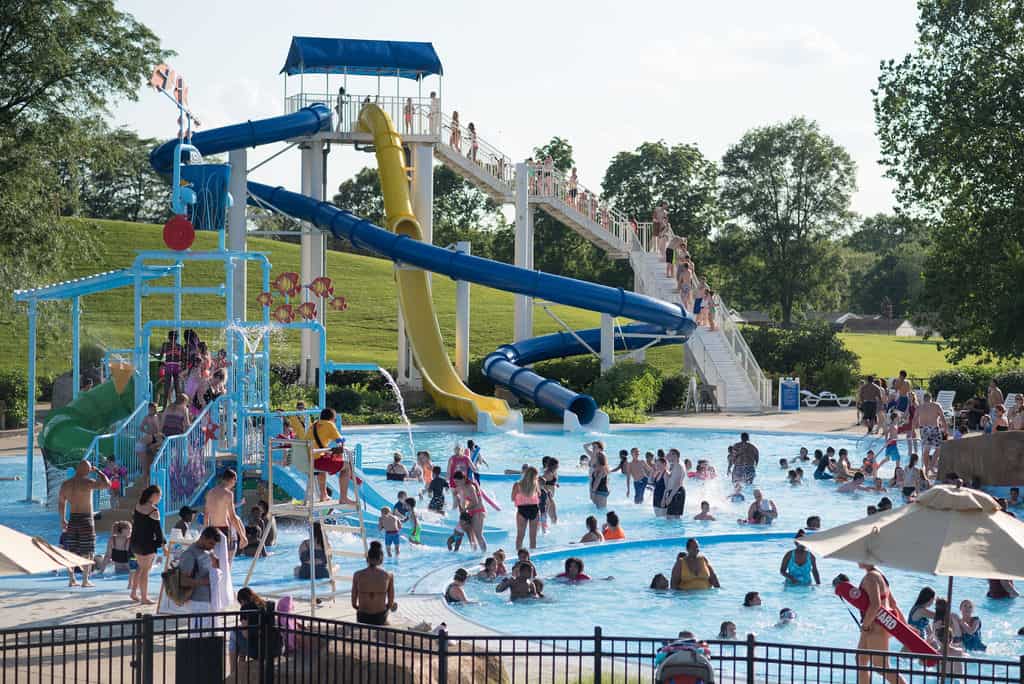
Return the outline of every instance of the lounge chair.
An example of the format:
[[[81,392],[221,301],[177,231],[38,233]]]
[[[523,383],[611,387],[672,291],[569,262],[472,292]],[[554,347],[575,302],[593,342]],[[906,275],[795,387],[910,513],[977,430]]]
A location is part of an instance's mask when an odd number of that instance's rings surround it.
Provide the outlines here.
[[[956,395],[956,390],[941,390],[936,395],[935,400],[942,410],[948,425],[955,425],[956,412],[953,407],[953,402]]]
[[[853,396],[840,397],[831,391],[823,391],[819,394],[815,394],[808,390],[801,390],[802,401],[807,406],[812,408],[817,406],[822,402],[833,402],[840,407],[846,408],[852,405],[853,401]]]

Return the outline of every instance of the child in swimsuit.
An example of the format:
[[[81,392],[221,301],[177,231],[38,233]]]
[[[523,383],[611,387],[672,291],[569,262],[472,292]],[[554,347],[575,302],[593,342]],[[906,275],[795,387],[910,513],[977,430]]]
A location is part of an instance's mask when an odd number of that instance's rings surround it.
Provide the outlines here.
[[[452,533],[447,540],[447,547],[449,551],[456,552],[460,550],[461,544],[465,535],[465,530],[471,525],[472,519],[468,513],[462,513]],[[471,537],[471,546],[476,549]]]
[[[387,506],[381,508],[378,524],[378,529],[384,532],[385,540],[385,546],[388,557],[392,556],[392,546],[396,557],[400,552],[400,532],[403,522],[403,520],[392,512]]]

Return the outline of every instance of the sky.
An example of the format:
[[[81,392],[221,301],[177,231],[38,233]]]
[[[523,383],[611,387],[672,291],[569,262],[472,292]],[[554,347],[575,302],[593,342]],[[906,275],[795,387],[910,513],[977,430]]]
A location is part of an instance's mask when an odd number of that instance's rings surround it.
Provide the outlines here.
[[[445,70],[442,92],[444,111],[458,110],[464,122],[474,121],[481,137],[514,159],[523,159],[556,134],[572,143],[582,185],[598,189],[609,159],[648,140],[696,144],[705,156],[717,161],[747,130],[802,115],[817,121],[823,132],[847,149],[859,167],[852,209],[864,216],[893,209],[892,185],[879,164],[871,95],[882,60],[899,59],[914,48],[916,9],[913,0],[807,1],[800,0],[691,2],[528,0],[505,4],[475,1],[396,2],[391,0],[287,2],[260,0],[183,0],[172,5],[151,0],[122,0],[117,4],[151,28],[176,55],[169,63],[187,78],[193,108],[207,128],[283,113],[283,76],[279,75],[293,35],[433,42]],[[176,112],[168,100],[143,87],[136,102],[112,103],[112,122],[136,129],[142,136],[164,138],[176,134]],[[291,150],[254,172],[250,178],[299,190],[300,153]],[[328,169],[330,189],[374,160],[348,147],[332,151]],[[350,94],[376,93],[376,81],[349,79]],[[284,146],[249,151],[250,167]],[[416,95],[415,82],[404,81],[402,95]],[[289,94],[299,91],[299,79],[289,80]],[[306,90],[321,90],[307,77]],[[392,81],[381,92],[394,94]]]

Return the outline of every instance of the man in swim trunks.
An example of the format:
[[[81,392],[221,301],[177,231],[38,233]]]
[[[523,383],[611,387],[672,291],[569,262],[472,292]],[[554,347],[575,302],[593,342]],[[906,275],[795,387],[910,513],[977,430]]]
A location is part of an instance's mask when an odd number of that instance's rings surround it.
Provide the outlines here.
[[[732,447],[733,456],[731,473],[733,482],[740,482],[746,484],[752,484],[756,476],[756,470],[759,460],[759,451],[749,440],[749,433],[743,432],[740,436],[740,441]]]
[[[996,407],[1004,403],[1005,398],[1003,392],[998,386],[994,378],[990,382],[988,389],[987,395],[989,410],[989,416],[993,423],[996,419]]]
[[[626,469],[628,474],[632,479],[634,488],[634,503],[641,504],[644,502],[644,495],[647,487],[649,474],[651,470],[645,461],[640,459],[640,452],[637,447],[633,447],[631,451],[631,460],[627,465]]]
[[[922,404],[917,408],[916,420],[920,429],[922,448],[922,472],[927,477],[930,473],[937,471],[938,459],[938,452],[943,440],[943,436],[948,434],[948,429],[942,409],[937,403],[932,400],[930,393],[924,393]],[[934,459],[931,458],[934,449]]]
[[[237,515],[234,504],[235,493],[234,489],[237,483],[237,476],[234,470],[229,468],[222,473],[216,486],[208,492],[205,499],[204,514],[204,522],[207,527],[216,527],[227,537],[229,552],[233,558],[238,548],[245,548],[248,544],[244,523]]]
[[[858,392],[858,403],[862,416],[862,420],[867,428],[868,434],[873,433],[876,427],[877,421],[877,412],[879,404],[883,401],[883,397],[879,387],[875,384],[875,380],[874,376],[870,375],[866,377],[866,381],[860,388]]]
[[[72,553],[91,560],[95,554],[96,536],[93,506],[93,492],[110,488],[111,482],[107,476],[84,459],[76,467],[74,476],[62,483],[59,492],[59,504],[58,509],[61,519],[62,541],[64,548]],[[91,565],[81,566],[83,587],[92,587],[89,577]],[[69,586],[77,586],[73,568],[69,570]],[[69,509],[68,516],[65,520],[65,508]]]
[[[900,412],[906,414],[910,405],[910,400],[909,396],[912,389],[912,383],[907,379],[907,370],[899,370],[899,376],[893,383],[893,387],[897,393],[897,397],[895,401],[895,405],[889,408],[894,408]]]

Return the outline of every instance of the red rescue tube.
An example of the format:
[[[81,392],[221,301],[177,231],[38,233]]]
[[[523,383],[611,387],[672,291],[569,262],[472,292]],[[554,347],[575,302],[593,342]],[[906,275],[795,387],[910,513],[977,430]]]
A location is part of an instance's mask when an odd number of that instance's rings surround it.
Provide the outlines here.
[[[917,654],[936,656],[941,655],[920,634],[897,615],[890,612],[884,608],[880,608],[875,619],[890,635],[906,647],[909,652]],[[835,593],[850,604],[859,610],[862,616],[869,607],[869,599],[860,589],[848,582],[840,582],[835,587]],[[938,660],[926,659],[925,664],[932,668],[938,664]]]

